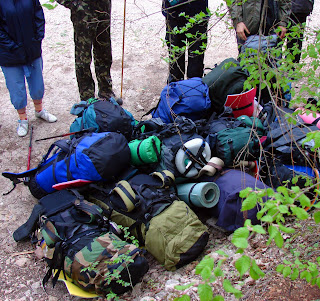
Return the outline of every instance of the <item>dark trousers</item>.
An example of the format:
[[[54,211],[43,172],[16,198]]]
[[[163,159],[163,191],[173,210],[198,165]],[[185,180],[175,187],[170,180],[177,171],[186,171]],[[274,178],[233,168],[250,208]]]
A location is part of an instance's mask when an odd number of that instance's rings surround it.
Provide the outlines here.
[[[95,97],[95,86],[90,67],[92,60],[92,53],[93,51],[94,64],[99,90],[99,96],[102,97],[107,96],[112,90],[112,83],[110,70],[112,62],[112,54],[110,34],[110,19],[111,5],[110,7],[110,11],[102,16],[101,15],[101,20],[98,20],[89,24],[81,20],[80,22],[77,17],[71,11],[71,18],[73,22],[74,31],[75,53],[75,68],[79,91],[81,100],[87,100],[88,98]]]
[[[287,47],[289,51],[293,54],[292,46],[297,45],[299,50],[300,50],[299,53],[295,54],[293,61],[295,63],[299,63],[301,56],[301,52],[304,35],[304,27],[302,27],[300,32],[298,36],[294,38],[290,38],[290,40],[288,40]],[[299,25],[301,25],[306,22],[306,21],[308,14],[298,13],[291,13],[290,18],[291,18],[292,26]],[[293,31],[289,29],[289,33],[292,33]]]
[[[208,24],[208,20],[203,20],[200,24],[196,24],[185,33],[175,34],[172,33],[172,29],[176,27],[181,28],[186,25],[186,19],[182,17],[174,18],[166,17],[166,39],[168,47],[170,61],[169,66],[169,82],[173,81],[184,80],[186,68],[185,61],[185,51],[177,52],[173,51],[175,46],[181,48],[187,45],[182,41],[188,41],[188,47],[187,51],[188,55],[187,72],[187,78],[198,77],[202,77],[203,75],[204,63],[203,65],[204,57],[204,53],[207,42],[207,36],[206,36]],[[188,33],[194,36],[197,35],[194,39],[186,37]],[[196,52],[200,52],[200,54]]]

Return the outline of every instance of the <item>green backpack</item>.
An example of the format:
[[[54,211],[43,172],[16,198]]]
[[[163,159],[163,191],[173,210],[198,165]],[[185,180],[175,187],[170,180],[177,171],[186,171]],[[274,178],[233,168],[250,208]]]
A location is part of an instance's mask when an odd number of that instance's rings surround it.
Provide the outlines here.
[[[239,94],[244,92],[243,86],[248,76],[247,72],[243,70],[238,61],[233,58],[226,59],[218,65],[211,69],[211,71],[202,78],[202,81],[209,86],[209,95],[211,102],[211,111],[220,114],[223,112],[226,101],[228,95]],[[226,68],[228,64],[229,68]]]
[[[260,152],[260,142],[259,138],[253,133],[251,127],[240,127],[242,126],[236,128],[223,130],[217,133],[216,144],[212,155],[218,157],[224,161],[225,166],[232,166],[242,160],[249,161],[258,159]]]
[[[208,142],[212,152],[212,157],[217,157],[223,160],[225,166],[231,167],[237,164],[242,160],[249,161],[258,159],[260,152],[260,138],[264,133],[264,128],[261,122],[258,118],[250,117],[244,115],[237,118],[230,117],[214,119],[209,122],[203,134],[206,136],[206,141]]]
[[[91,187],[88,190],[88,194],[87,198],[98,205],[105,210],[105,214],[110,216],[111,220],[122,226],[129,227],[130,232],[139,240],[140,244],[145,246],[146,250],[151,254],[168,270],[174,270],[188,263],[197,258],[206,246],[208,239],[207,227],[203,224],[187,204],[179,200],[175,192],[174,185],[174,177],[172,173],[166,170],[162,172],[155,172],[150,175],[144,174],[140,174],[136,175],[127,181],[121,181],[111,190],[103,188]]]
[[[123,293],[131,289],[131,285],[122,285],[125,283],[135,285],[148,270],[148,264],[140,249],[135,246],[120,239],[116,234],[116,229],[103,217],[101,208],[94,204],[86,201],[79,194],[66,190],[62,190],[43,197],[39,202],[41,207],[39,228],[37,236],[40,245],[46,252],[44,256],[47,262],[49,269],[43,280],[43,285],[53,276],[53,286],[57,281],[59,276],[69,277],[73,283],[86,291],[105,296],[111,291],[117,294]],[[19,228],[16,232],[23,230],[30,224],[30,218],[27,223]],[[37,216],[32,217],[37,221]]]

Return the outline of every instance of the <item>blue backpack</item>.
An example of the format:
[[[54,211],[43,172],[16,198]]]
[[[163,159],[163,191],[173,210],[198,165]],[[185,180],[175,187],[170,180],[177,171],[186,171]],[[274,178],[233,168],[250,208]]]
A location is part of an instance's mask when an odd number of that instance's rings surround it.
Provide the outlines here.
[[[13,181],[14,187],[18,183],[23,182],[28,185],[30,191],[33,196],[39,199],[44,196],[55,191],[52,186],[59,183],[76,180],[83,180],[96,181],[111,180],[121,174],[130,164],[131,153],[126,139],[122,134],[113,132],[104,132],[102,133],[90,133],[77,138],[59,140],[52,144],[47,153],[38,167],[21,173],[13,173],[5,172],[1,174]]]
[[[170,83],[163,89],[157,106],[151,113],[153,118],[161,118],[164,123],[172,123],[175,119],[177,115],[184,116],[194,121],[205,118],[211,106],[211,102],[209,96],[209,89],[206,83],[205,85],[200,78],[195,77],[190,79]]]

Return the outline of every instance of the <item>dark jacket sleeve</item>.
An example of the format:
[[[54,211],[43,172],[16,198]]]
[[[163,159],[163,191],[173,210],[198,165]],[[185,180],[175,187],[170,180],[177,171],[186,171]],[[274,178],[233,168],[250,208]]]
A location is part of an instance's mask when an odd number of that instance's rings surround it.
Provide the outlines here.
[[[237,24],[241,22],[243,22],[242,6],[240,1],[235,1],[228,7],[229,11],[233,24],[234,28],[236,28]]]
[[[291,12],[291,0],[282,0],[278,2],[279,4],[279,25],[282,26],[287,27],[287,25],[288,25]]]
[[[35,17],[36,35],[36,40],[40,41],[41,40],[44,38],[45,28],[45,20],[43,10],[41,5],[39,2],[39,0],[35,0]]]

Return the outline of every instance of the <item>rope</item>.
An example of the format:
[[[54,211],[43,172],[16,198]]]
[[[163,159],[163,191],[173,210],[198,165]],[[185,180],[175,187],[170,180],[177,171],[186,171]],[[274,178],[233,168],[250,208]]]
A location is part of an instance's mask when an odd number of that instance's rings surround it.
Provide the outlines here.
[[[126,13],[126,0],[124,0],[124,11],[123,28],[123,36],[122,59],[121,76],[121,86],[120,97],[122,100],[123,85],[123,81],[124,65],[124,54],[125,38],[125,29]]]

